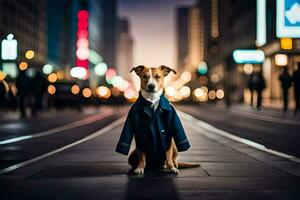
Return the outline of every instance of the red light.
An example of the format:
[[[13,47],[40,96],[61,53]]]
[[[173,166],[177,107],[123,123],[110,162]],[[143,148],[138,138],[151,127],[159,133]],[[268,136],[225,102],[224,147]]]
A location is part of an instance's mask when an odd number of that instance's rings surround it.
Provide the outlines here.
[[[76,54],[77,58],[83,60],[87,60],[89,57],[89,49],[87,48],[78,48],[76,52]]]
[[[77,41],[77,46],[78,50],[80,48],[88,48],[89,46],[89,44],[88,39],[84,38],[79,38]]]
[[[88,68],[89,63],[88,60],[81,60],[77,58],[76,61],[76,66],[85,67],[83,68]]]
[[[110,78],[116,76],[116,70],[112,68],[109,68],[106,73],[106,77]]]
[[[78,30],[77,33],[77,37],[80,38],[87,38],[88,36],[88,31],[86,30]]]
[[[81,20],[87,20],[89,15],[89,13],[85,10],[80,10],[77,15],[78,19]]]
[[[77,23],[78,27],[79,30],[84,30],[88,28],[88,21],[78,21],[78,25]]]

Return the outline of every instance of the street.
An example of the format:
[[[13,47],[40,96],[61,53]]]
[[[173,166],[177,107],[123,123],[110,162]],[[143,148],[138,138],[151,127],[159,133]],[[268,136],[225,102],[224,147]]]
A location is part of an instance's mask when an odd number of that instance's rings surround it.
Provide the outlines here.
[[[206,122],[210,123],[216,127],[229,132],[240,137],[250,140],[263,145],[269,148],[300,158],[300,150],[299,146],[300,142],[300,136],[299,132],[300,128],[300,120],[299,116],[294,116],[290,113],[285,115],[280,111],[271,111],[265,110],[260,112],[244,106],[236,106],[230,109],[227,109],[221,106],[188,106],[179,106],[180,110],[187,112],[196,117]]]
[[[32,128],[23,131],[12,129],[1,129],[1,141],[8,141],[8,144],[0,144],[1,154],[0,187],[1,199],[117,199],[256,199],[299,199],[300,191],[300,163],[289,159],[267,152],[218,134],[200,126],[202,118],[198,120],[185,113],[178,111],[192,146],[187,152],[180,153],[179,161],[199,163],[202,167],[190,169],[180,169],[179,176],[160,171],[150,171],[141,176],[127,175],[130,168],[127,162],[127,157],[115,152],[115,148],[129,107],[105,107],[99,109],[95,108],[75,114],[71,112],[63,115],[64,110],[57,116],[48,116],[49,120],[41,119],[22,121],[23,126]],[[58,120],[62,129],[55,133],[51,133],[19,141],[7,140],[21,136],[16,134],[21,132],[22,136],[38,134],[54,128]],[[5,123],[1,122],[2,127],[16,124],[15,120],[6,120]],[[76,128],[69,125],[78,121],[82,123],[82,119],[90,119],[86,123],[80,124]],[[221,129],[227,129],[224,122],[217,126]],[[216,116],[221,114],[214,110],[209,115]],[[188,109],[192,109],[196,111],[196,107],[185,106]],[[179,105],[178,110],[184,110]],[[201,107],[202,113],[205,110]]]

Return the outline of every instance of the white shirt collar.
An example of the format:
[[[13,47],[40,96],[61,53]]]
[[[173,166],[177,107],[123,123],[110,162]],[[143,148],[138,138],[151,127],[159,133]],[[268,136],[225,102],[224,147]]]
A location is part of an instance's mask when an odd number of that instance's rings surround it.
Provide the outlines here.
[[[158,92],[152,93],[147,92],[143,89],[141,89],[141,94],[146,100],[151,102],[153,104],[157,103],[160,99],[161,94],[162,96],[163,90],[164,89],[160,89]]]

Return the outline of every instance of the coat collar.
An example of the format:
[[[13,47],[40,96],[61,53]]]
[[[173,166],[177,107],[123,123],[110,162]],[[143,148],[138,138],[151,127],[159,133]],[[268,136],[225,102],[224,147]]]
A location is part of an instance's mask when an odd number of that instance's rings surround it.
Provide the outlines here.
[[[151,102],[146,100],[140,93],[139,96],[135,104],[135,110],[141,110],[145,108],[145,107],[149,107],[153,104]],[[170,111],[171,109],[170,103],[169,102],[166,97],[165,97],[163,93],[160,97],[159,104],[157,109],[162,109]]]

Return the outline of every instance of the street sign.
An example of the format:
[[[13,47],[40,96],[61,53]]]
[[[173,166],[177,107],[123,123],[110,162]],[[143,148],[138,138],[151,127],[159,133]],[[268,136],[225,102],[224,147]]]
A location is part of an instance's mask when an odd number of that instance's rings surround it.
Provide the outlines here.
[[[14,35],[12,34],[8,34],[7,39],[2,40],[1,45],[1,56],[2,60],[15,60],[17,57],[17,40],[12,38],[14,38]]]
[[[300,38],[300,0],[277,0],[277,19],[276,34],[278,38]]]
[[[263,63],[265,59],[265,55],[263,51],[254,49],[238,49],[233,52],[233,58],[236,63],[241,64],[256,64]]]

